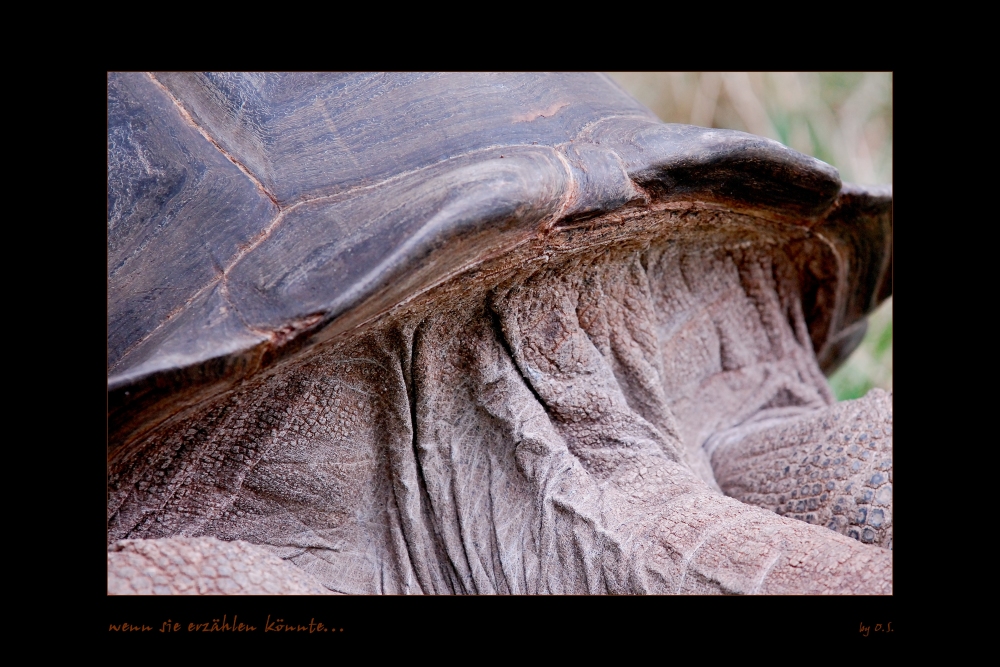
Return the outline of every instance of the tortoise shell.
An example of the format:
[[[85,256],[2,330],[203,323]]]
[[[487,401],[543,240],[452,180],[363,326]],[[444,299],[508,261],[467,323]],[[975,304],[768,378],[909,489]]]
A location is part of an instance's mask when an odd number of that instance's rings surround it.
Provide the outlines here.
[[[182,408],[206,400],[283,359],[350,331],[437,283],[548,230],[628,207],[663,201],[706,200],[738,210],[768,211],[793,225],[816,229],[844,248],[832,279],[829,267],[803,268],[810,335],[822,367],[829,371],[860,342],[865,314],[891,292],[891,191],[843,187],[835,168],[770,140],[738,132],[663,123],[605,76],[582,74],[349,74],[113,73],[108,78],[108,368],[109,433],[112,455]]]

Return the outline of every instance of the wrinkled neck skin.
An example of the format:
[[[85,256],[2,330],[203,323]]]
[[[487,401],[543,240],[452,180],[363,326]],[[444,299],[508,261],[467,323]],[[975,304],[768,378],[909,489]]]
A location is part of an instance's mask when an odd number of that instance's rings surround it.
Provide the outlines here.
[[[560,228],[433,288],[363,328],[163,426],[110,469],[109,540],[212,536],[225,541],[242,540],[290,562],[332,592],[357,593],[891,593],[891,556],[885,522],[863,540],[853,514],[856,489],[837,470],[851,468],[850,454],[824,431],[834,420],[850,442],[854,422],[834,419],[837,406],[817,363],[802,309],[800,254],[816,240],[808,229],[695,204],[601,217]],[[810,453],[826,446],[831,456],[812,473],[774,442],[791,427],[801,434],[793,444]],[[859,429],[881,433],[871,422],[892,411],[886,400],[870,409],[861,404]],[[885,446],[864,460],[863,476],[892,453]],[[765,480],[753,470],[776,470],[776,460],[792,461]]]

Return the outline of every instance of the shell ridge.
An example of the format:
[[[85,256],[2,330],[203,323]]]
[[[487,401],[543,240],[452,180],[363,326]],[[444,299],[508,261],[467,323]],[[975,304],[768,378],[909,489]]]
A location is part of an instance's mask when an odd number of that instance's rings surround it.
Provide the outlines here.
[[[390,275],[408,264],[407,257],[428,255],[442,236],[451,236],[479,221],[481,208],[490,208],[489,201],[514,208],[532,199],[539,209],[544,209],[543,199],[551,207],[555,198],[553,193],[524,197],[525,193],[506,192],[502,189],[503,181],[499,177],[492,184],[482,180],[480,190],[490,193],[485,197],[476,197],[468,186],[476,181],[469,179],[463,181],[459,172],[470,169],[481,170],[482,166],[466,167],[444,173],[439,178],[453,181],[446,186],[456,196],[425,222],[399,246],[334,299],[323,303],[301,318],[308,320],[309,327],[280,324],[272,327],[247,320],[239,305],[232,297],[226,284],[225,299],[249,333],[261,337],[261,341],[283,337],[280,330],[288,328],[301,332],[318,323],[314,313],[321,312],[323,323],[320,328],[329,323],[351,307],[370,296],[385,283],[390,281]],[[171,316],[130,347],[115,366],[119,367],[130,357],[130,353],[139,348],[186,311],[194,301],[221,282],[227,282],[230,275],[240,262],[267,241],[297,204],[281,211],[262,232],[227,265],[183,304],[172,311]],[[128,377],[138,379],[164,366],[152,360],[141,363],[130,369],[109,378],[109,388],[122,386]],[[219,357],[215,350],[205,350],[203,354],[189,360],[191,364]],[[533,146],[534,151],[556,153],[549,147]]]

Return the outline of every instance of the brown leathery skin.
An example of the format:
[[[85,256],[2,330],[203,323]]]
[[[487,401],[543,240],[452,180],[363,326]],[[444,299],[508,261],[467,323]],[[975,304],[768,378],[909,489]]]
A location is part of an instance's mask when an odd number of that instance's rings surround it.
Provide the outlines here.
[[[808,228],[697,202],[605,215],[524,243],[513,252],[452,278],[343,339],[330,341],[300,360],[264,373],[187,414],[168,421],[110,466],[109,541],[203,535],[249,542],[292,563],[332,591],[351,593],[889,593],[892,589],[892,552],[721,494],[704,443],[778,409],[817,415],[834,403],[815,356],[801,301],[802,250],[814,232]]]

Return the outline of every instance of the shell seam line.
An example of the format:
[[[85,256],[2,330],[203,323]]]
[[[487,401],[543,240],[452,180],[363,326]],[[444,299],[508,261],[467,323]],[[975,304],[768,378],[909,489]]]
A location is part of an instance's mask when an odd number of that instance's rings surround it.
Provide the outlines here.
[[[172,310],[162,322],[133,344],[119,357],[116,367],[134,350],[138,348],[164,326],[186,309],[208,289],[221,282],[225,285],[229,273],[242,258],[265,241],[284,218],[285,210],[279,210],[278,214],[270,222],[250,243],[242,247],[229,264],[223,268],[216,263],[217,273],[206,284],[191,295],[184,303]],[[239,318],[248,328],[251,332],[264,335],[268,339],[273,338],[272,333],[265,332],[249,325],[243,317],[239,310],[229,297],[227,287],[225,297],[227,303],[231,305]]]
[[[221,153],[247,176],[264,195],[277,207],[279,212],[283,209],[277,199],[250,170],[216,141],[191,115],[167,87],[163,84],[150,72],[145,72],[150,80],[166,94],[177,108],[181,116]]]

